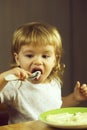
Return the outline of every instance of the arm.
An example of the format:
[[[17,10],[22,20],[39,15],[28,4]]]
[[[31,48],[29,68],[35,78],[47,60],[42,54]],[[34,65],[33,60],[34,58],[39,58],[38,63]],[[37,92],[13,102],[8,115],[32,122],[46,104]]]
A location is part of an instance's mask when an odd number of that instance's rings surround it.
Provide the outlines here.
[[[80,102],[76,100],[73,93],[69,94],[68,96],[64,97],[62,97],[62,101],[63,101],[62,107],[70,107],[77,106]]]
[[[8,83],[4,78],[6,76],[6,72],[5,74],[4,72],[0,74],[0,92],[2,90],[4,86]]]
[[[77,82],[74,89],[73,93],[72,93],[67,96],[62,98],[63,102],[62,107],[71,107],[76,106],[81,102],[87,100],[87,85],[85,84],[80,85],[80,82]]]

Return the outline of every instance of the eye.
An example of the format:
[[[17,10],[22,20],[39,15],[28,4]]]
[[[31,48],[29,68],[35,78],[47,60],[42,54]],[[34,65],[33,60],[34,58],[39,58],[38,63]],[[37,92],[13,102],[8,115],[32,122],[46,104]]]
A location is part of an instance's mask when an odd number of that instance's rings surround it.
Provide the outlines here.
[[[32,54],[27,54],[26,57],[31,58],[35,55]]]
[[[45,58],[49,58],[51,56],[47,55],[44,55],[41,57]]]

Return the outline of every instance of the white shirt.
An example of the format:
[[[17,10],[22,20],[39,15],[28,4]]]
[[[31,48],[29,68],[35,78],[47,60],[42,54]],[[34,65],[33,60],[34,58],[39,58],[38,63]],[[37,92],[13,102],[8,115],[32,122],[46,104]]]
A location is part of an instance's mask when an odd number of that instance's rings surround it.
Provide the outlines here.
[[[6,103],[8,105],[9,115],[9,123],[15,123],[27,121],[33,120],[37,120],[40,114],[45,111],[49,111],[48,110],[60,108],[62,104],[61,95],[61,87],[59,82],[55,80],[53,80],[49,83],[43,84],[33,84],[26,80],[27,81],[22,81],[16,80],[18,81],[14,81],[8,82],[8,83],[3,89],[0,93],[0,99],[1,103]]]

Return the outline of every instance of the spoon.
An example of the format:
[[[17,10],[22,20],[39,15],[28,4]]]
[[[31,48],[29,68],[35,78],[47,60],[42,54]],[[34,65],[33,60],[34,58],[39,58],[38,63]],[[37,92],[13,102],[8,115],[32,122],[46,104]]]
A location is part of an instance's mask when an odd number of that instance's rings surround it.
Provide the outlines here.
[[[32,75],[27,78],[30,80],[38,79],[40,77],[41,73],[41,71],[34,71],[36,72],[32,73]],[[6,82],[7,81],[18,80],[20,78],[15,75],[11,74],[10,74],[6,76],[5,77]]]

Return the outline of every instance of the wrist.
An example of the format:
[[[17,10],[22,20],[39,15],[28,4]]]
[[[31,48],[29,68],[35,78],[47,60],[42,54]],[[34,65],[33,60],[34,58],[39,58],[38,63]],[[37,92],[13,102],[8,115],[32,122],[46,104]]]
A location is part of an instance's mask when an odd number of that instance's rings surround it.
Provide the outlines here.
[[[77,104],[76,105],[80,104],[81,101],[79,101],[77,96],[73,93],[72,94],[73,101]]]

